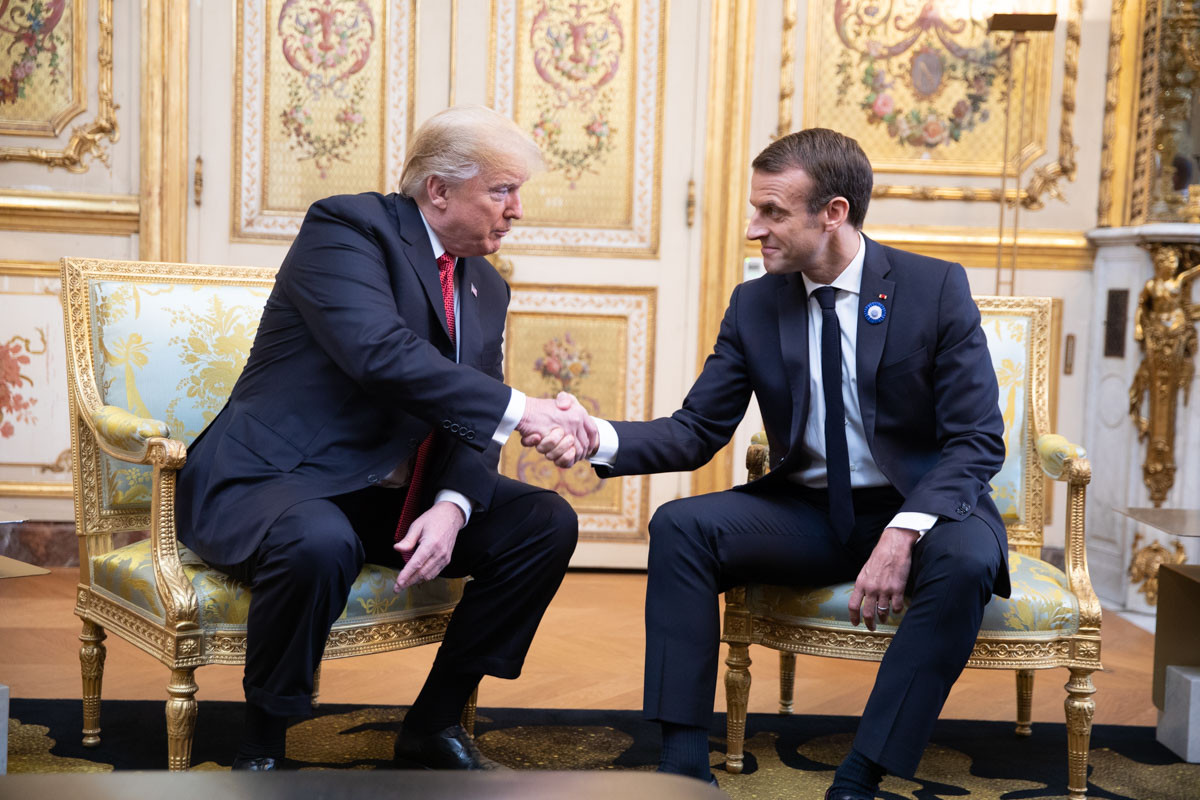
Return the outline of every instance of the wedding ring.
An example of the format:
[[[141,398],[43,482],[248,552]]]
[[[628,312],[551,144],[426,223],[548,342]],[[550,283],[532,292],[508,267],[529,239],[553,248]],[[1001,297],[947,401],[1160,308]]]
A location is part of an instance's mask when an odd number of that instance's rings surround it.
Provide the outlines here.
[[[889,611],[890,610],[890,606],[877,606],[877,610],[883,612]]]

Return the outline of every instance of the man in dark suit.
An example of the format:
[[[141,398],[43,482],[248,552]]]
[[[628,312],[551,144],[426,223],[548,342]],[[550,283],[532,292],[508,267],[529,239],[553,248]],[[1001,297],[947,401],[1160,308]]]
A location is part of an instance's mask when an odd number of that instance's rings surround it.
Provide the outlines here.
[[[761,242],[766,275],[735,288],[712,353],[679,411],[651,422],[601,422],[599,450],[591,456],[601,476],[697,469],[731,438],[753,393],[758,401],[770,447],[772,472],[759,481],[723,492],[673,501],[661,507],[650,522],[645,714],[663,724],[664,745],[661,769],[711,779],[706,738],[714,699],[719,637],[718,593],[744,581],[819,585],[855,579],[849,617],[870,628],[910,604],[882,663],[850,754],[839,768],[827,798],[871,798],[883,773],[913,774],[946,696],[970,654],[989,596],[1009,591],[1004,527],[989,494],[989,481],[1002,465],[1004,450],[998,388],[963,267],[878,245],[860,233],[873,184],[870,164],[856,141],[830,130],[812,129],[782,137],[753,161],[748,238]],[[567,438],[554,434],[537,446],[557,457]]]
[[[177,508],[180,539],[203,559],[251,585],[245,676],[246,730],[233,768],[272,769],[283,754],[286,717],[310,714],[313,676],[332,626],[364,562],[401,565],[396,592],[439,576],[471,576],[428,677],[405,719],[395,750],[398,765],[431,768],[493,769],[458,723],[462,708],[484,674],[515,679],[546,607],[557,590],[577,540],[577,519],[560,496],[497,475],[499,449],[514,428],[523,434],[559,428],[581,446],[595,439],[595,427],[580,406],[564,394],[558,401],[528,398],[501,383],[501,346],[510,288],[481,256],[494,252],[522,209],[518,189],[540,163],[540,152],[512,122],[485,108],[453,108],[434,116],[414,135],[403,170],[400,194],[336,196],[314,203],[279,271],[247,363],[223,411],[193,444],[179,482]]]

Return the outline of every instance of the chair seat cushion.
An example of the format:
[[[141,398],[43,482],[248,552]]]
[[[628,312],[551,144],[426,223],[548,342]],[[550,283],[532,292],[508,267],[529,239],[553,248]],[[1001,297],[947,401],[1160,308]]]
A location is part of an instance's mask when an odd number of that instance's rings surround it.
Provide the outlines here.
[[[1077,597],[1069,591],[1067,577],[1061,570],[1039,559],[1010,551],[1009,558],[1012,596],[1006,599],[994,595],[986,606],[980,636],[992,635],[1005,638],[1020,637],[1044,639],[1048,635],[1076,634],[1079,624],[1079,606]],[[747,587],[747,606],[752,614],[791,624],[853,629],[849,620],[848,605],[853,589],[853,581],[819,588],[752,584]],[[889,617],[889,624],[878,626],[879,631],[894,632],[903,615]]]
[[[367,563],[363,568],[352,586],[346,608],[335,624],[335,628],[409,617],[450,607],[461,598],[463,580],[438,579],[415,586],[400,594],[392,593],[397,569]],[[145,616],[161,620],[165,613],[156,591],[150,540],[143,540],[92,558],[93,587]],[[185,573],[191,581],[198,598],[201,628],[211,630],[225,630],[245,628],[251,593],[248,586],[209,566],[181,545],[179,549]]]

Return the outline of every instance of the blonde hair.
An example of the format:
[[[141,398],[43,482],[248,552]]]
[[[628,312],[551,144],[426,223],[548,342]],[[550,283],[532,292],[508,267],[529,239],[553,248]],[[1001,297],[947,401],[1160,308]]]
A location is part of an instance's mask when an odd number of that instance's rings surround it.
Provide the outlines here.
[[[522,164],[530,174],[544,165],[540,149],[512,120],[489,108],[482,106],[455,106],[437,113],[421,125],[412,138],[405,158],[399,188],[407,197],[416,197],[429,177],[437,176],[453,184],[462,183],[482,173],[511,166],[514,161]]]

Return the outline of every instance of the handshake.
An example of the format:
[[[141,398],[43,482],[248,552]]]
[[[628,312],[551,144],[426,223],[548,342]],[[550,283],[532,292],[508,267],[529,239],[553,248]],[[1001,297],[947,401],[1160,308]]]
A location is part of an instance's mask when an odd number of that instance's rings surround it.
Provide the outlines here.
[[[567,468],[593,454],[599,443],[599,433],[594,421],[575,397],[565,392],[560,392],[555,399],[527,397],[524,414],[515,429],[521,436],[521,444],[526,447],[533,447],[560,468]]]

